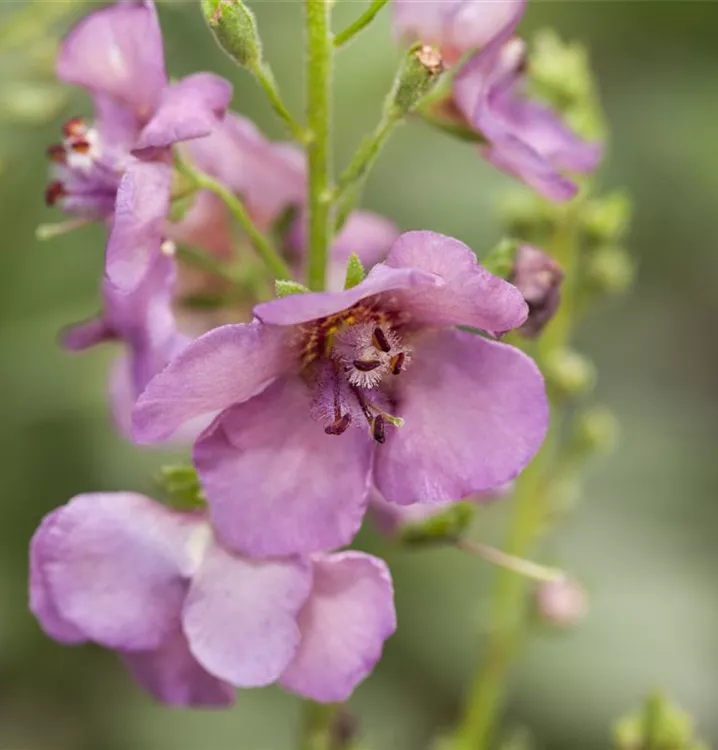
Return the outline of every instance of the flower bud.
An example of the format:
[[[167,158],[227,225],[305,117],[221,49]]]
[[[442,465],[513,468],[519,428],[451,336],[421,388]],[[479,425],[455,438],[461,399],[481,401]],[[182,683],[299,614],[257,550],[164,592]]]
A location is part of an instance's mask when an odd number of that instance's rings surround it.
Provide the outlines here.
[[[202,0],[201,5],[207,23],[221,48],[239,64],[252,70],[256,69],[261,65],[262,55],[262,48],[253,14],[241,0]]]
[[[574,350],[566,348],[561,348],[552,351],[547,355],[544,365],[544,374],[548,383],[561,395],[571,397],[579,395],[589,390],[595,382],[595,369],[592,363],[585,357]]]
[[[481,260],[481,264],[489,271],[493,274],[502,278],[506,279],[510,277],[514,269],[515,258],[519,249],[518,243],[511,239],[506,238],[497,245]]]
[[[587,274],[587,282],[596,291],[607,294],[619,294],[626,291],[631,285],[635,275],[633,262],[626,251],[622,247],[602,247],[595,252],[588,265]]]
[[[560,303],[561,287],[564,276],[563,270],[553,258],[543,251],[528,245],[523,245],[517,250],[513,270],[509,279],[519,290],[530,308],[528,318],[519,330],[522,335],[529,338],[536,337],[553,317]]]
[[[396,78],[394,87],[389,101],[395,115],[400,117],[411,113],[435,86],[444,68],[443,60],[438,49],[427,45],[415,45],[406,53]]]
[[[542,621],[556,628],[565,629],[573,628],[583,620],[588,610],[588,598],[584,589],[576,580],[569,577],[562,577],[555,580],[542,583],[536,590],[535,599],[536,611]]]
[[[621,239],[627,230],[630,221],[632,208],[630,199],[625,192],[619,190],[602,197],[589,201],[582,211],[582,217],[583,227],[589,238],[597,244],[612,243]]]
[[[524,190],[509,190],[501,199],[499,206],[502,222],[510,235],[520,237],[530,241],[539,243],[549,238],[555,230],[557,222],[556,212],[554,205],[542,199],[532,192]]]
[[[576,417],[574,429],[574,439],[583,452],[590,453],[608,453],[614,448],[618,440],[620,429],[618,421],[611,411],[603,407],[595,406],[580,412]]]

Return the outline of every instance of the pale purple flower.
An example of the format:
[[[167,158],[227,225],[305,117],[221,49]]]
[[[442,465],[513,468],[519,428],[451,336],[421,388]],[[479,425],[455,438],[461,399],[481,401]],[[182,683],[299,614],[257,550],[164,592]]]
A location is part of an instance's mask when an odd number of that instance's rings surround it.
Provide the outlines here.
[[[525,10],[526,0],[392,0],[393,20],[393,29],[399,40],[405,43],[419,42],[438,47],[446,64],[454,64],[464,53],[482,48],[498,35],[512,32],[519,22]]]
[[[168,704],[184,706],[224,706],[233,703],[233,686],[252,687],[276,683],[305,697],[324,702],[344,701],[379,661],[384,642],[396,628],[390,573],[382,560],[357,552],[256,560],[228,551],[215,537],[203,513],[180,513],[135,493],[82,494],[46,517],[32,539],[30,554],[30,604],[45,633],[64,644],[78,644],[90,641],[118,651],[136,680],[156,698]]]
[[[577,626],[587,615],[589,608],[588,596],[582,585],[576,580],[567,576],[563,576],[554,580],[541,583],[537,588],[535,594],[535,606],[538,614],[544,622],[557,628],[566,629]]]
[[[522,40],[501,34],[470,60],[459,73],[454,83],[454,100],[459,109],[472,126],[486,138],[487,143],[480,151],[489,162],[519,179],[548,199],[562,201],[572,198],[577,190],[576,184],[565,173],[590,173],[596,168],[602,156],[603,144],[596,142],[586,142],[573,132],[548,106],[528,99],[523,93],[526,50]]]
[[[401,503],[453,501],[501,485],[523,470],[544,439],[548,415],[543,379],[532,360],[513,347],[455,328],[461,325],[500,334],[524,323],[528,308],[517,289],[479,266],[472,251],[458,240],[429,232],[408,232],[395,241],[384,263],[377,264],[362,283],[348,291],[299,294],[257,305],[253,324],[222,326],[195,340],[149,384],[133,414],[134,436],[142,444],[165,440],[189,420],[209,412],[219,415],[194,446],[194,461],[205,488],[213,524],[226,543],[244,553],[259,556],[308,552],[340,546],[351,540],[361,523],[372,482],[389,501]]]
[[[528,305],[529,311],[527,321],[520,327],[520,333],[527,337],[536,337],[553,317],[560,303],[562,282],[564,277],[563,271],[557,262],[545,252],[529,245],[521,245],[517,251],[512,272],[509,281],[519,289]]]
[[[116,362],[111,375],[110,392],[113,414],[118,427],[124,435],[129,435],[129,422],[132,408],[149,381],[186,345],[188,339],[177,331],[171,304],[176,274],[175,261],[169,257],[160,254],[152,263],[149,270],[139,285],[129,293],[122,293],[105,278],[102,284],[103,310],[100,316],[74,326],[67,330],[63,337],[63,345],[69,350],[82,351],[103,342],[117,342],[124,345],[125,350]]]
[[[207,136],[220,122],[232,96],[232,86],[222,78],[209,73],[196,73],[170,85],[165,69],[162,37],[154,5],[150,0],[139,2],[131,0],[94,11],[76,25],[63,42],[57,62],[57,73],[61,80],[86,88],[93,97],[98,122],[94,127],[74,118],[65,128],[64,141],[49,150],[58,174],[47,192],[48,203],[59,203],[65,210],[92,218],[112,218],[112,228],[107,251],[107,273],[112,283],[126,291],[139,283],[159,249],[169,205],[172,174],[170,148],[178,142]]]

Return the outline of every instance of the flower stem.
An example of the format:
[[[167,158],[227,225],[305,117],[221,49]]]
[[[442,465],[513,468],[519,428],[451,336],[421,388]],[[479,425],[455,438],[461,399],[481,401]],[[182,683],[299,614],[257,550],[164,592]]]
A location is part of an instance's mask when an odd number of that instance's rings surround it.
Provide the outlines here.
[[[342,47],[352,40],[360,32],[371,23],[376,16],[387,3],[389,0],[372,0],[371,4],[364,13],[343,30],[336,35],[334,42],[335,49]]]
[[[321,704],[306,700],[303,705],[303,720],[298,750],[333,750],[333,727],[339,704]]]
[[[306,143],[308,139],[308,135],[304,128],[295,120],[284,103],[279,92],[274,76],[271,70],[264,62],[251,69],[259,85],[264,89],[275,112],[283,121],[295,139],[301,143]]]
[[[553,581],[563,576],[562,571],[544,566],[523,558],[516,557],[501,550],[479,542],[463,538],[456,541],[456,546],[472,555],[506,570],[532,580],[543,582]]]
[[[308,169],[308,286],[314,290],[324,290],[328,252],[332,232],[330,224],[331,210],[331,94],[333,51],[333,42],[330,26],[330,14],[331,0],[305,0],[307,45],[306,94],[307,120],[309,131],[309,141],[307,145]]]
[[[219,197],[226,205],[234,217],[250,238],[257,253],[276,279],[292,279],[292,272],[267,237],[263,235],[255,225],[241,201],[228,189],[210,176],[196,170],[184,161],[179,166],[183,174],[191,180],[196,188],[208,190]]]

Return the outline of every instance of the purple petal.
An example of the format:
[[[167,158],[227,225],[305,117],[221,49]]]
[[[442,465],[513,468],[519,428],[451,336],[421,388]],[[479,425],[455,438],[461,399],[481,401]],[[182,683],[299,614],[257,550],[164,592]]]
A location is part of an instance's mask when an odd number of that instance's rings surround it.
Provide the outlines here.
[[[44,572],[43,565],[48,533],[55,523],[62,512],[62,507],[46,515],[30,542],[30,609],[47,635],[62,643],[70,645],[84,642],[87,638],[80,630],[61,616],[53,600],[52,594],[48,587]]]
[[[314,582],[311,596],[299,619],[302,636],[300,648],[294,660],[281,677],[282,686],[307,698],[323,702],[337,702],[346,700],[355,688],[373,669],[381,655],[384,642],[396,630],[396,618],[393,599],[393,588],[389,571],[384,562],[371,556],[356,552],[345,552],[339,554],[319,556],[314,560]]]
[[[103,318],[97,317],[74,325],[68,328],[62,333],[61,340],[63,347],[71,351],[83,351],[100,343],[116,338],[115,334],[107,325]]]
[[[78,23],[63,41],[57,61],[57,74],[63,81],[87,88],[97,93],[103,93],[122,101],[140,119],[146,118],[154,109],[167,80],[164,64],[163,42],[155,8],[153,2],[122,2],[93,12]]]
[[[163,149],[179,142],[209,135],[224,116],[232,96],[232,85],[224,79],[211,73],[198,73],[187,77],[164,90],[157,111],[142,131],[133,152],[138,153],[148,149]]]
[[[170,166],[155,162],[149,163],[137,162],[129,167],[122,179],[117,196],[114,219],[107,248],[106,271],[109,281],[122,292],[130,292],[138,286],[159,253],[164,234],[164,223],[169,211],[172,171]]]
[[[213,176],[242,198],[255,223],[262,228],[267,227],[278,218],[287,207],[301,204],[305,195],[306,169],[304,155],[294,145],[269,141],[250,120],[229,112],[224,120],[209,137],[188,143],[187,149],[192,159],[201,170]]]
[[[125,354],[121,354],[113,363],[110,370],[108,390],[113,419],[117,430],[123,438],[131,439],[131,420],[132,410],[139,395],[134,388],[130,358]]]
[[[391,431],[386,443],[376,451],[375,484],[387,500],[399,503],[455,501],[503,484],[518,474],[534,456],[543,442],[548,424],[548,408],[543,379],[534,362],[518,349],[466,332],[443,330],[429,334],[417,344],[411,365],[401,376],[397,398],[397,412],[405,421],[404,426]]]
[[[202,666],[212,674],[237,686],[246,687],[266,685],[276,681],[296,652],[300,636],[296,617],[309,596],[312,576],[310,568],[304,563],[291,559],[264,561],[251,560],[232,555],[215,543],[208,548],[200,568],[193,580],[183,613],[183,627],[192,653]]]
[[[399,293],[399,305],[410,313],[414,322],[426,325],[465,325],[491,332],[500,333],[513,329],[524,322],[528,313],[528,308],[521,294],[514,286],[494,275],[478,264],[475,255],[466,245],[455,239],[428,231],[405,232],[392,247],[386,260],[387,265],[399,268],[414,268],[433,274],[444,282],[440,287],[414,289]]]
[[[175,242],[201,248],[207,251],[218,258],[230,260],[232,256],[234,242],[231,218],[226,205],[220,198],[206,190],[201,190],[196,193],[190,209],[179,222],[168,224],[166,228],[167,237]],[[186,277],[188,273],[183,273],[183,281]],[[209,139],[199,139],[198,143]]]
[[[95,116],[95,125],[98,131],[102,152],[102,164],[130,159],[130,152],[138,135],[140,126],[134,113],[121,102],[109,95],[102,93],[96,93],[93,97]]]
[[[295,325],[335,314],[351,307],[359,301],[378,294],[405,289],[440,287],[444,281],[435,275],[419,269],[407,268],[391,268],[381,263],[373,268],[365,280],[352,289],[338,292],[318,292],[293,295],[259,304],[254,309],[255,316],[264,322],[279,325]]]
[[[322,425],[310,416],[311,405],[308,385],[295,375],[278,381],[260,395],[223,413],[195,445],[194,461],[206,491],[211,517],[219,535],[233,549],[257,557],[307,553],[341,546],[350,542],[360,525],[367,503],[372,451],[371,441],[364,429],[350,428],[340,436],[326,434]]]
[[[35,552],[40,571],[59,615],[89,639],[111,648],[134,650],[155,649],[176,628],[186,589],[185,575],[191,564],[185,545],[195,524],[193,517],[173,512],[144,496],[131,493],[98,493],[78,496],[56,512],[49,527],[39,536]]]
[[[462,53],[481,48],[496,38],[507,39],[513,34],[525,11],[527,0],[464,0],[447,19],[446,28],[452,47]]]
[[[133,437],[139,443],[160,442],[170,437],[184,424],[197,417],[220,411],[250,398],[263,390],[277,377],[298,365],[293,351],[287,341],[287,333],[284,329],[254,323],[222,326],[211,331],[192,342],[157,376],[149,384],[138,402],[133,414]]]
[[[235,687],[215,677],[209,673],[199,664],[190,651],[184,634],[179,630],[156,650],[123,654],[123,659],[134,680],[144,688],[157,700],[167,705],[182,708],[194,708],[225,707],[233,705],[235,696]]]

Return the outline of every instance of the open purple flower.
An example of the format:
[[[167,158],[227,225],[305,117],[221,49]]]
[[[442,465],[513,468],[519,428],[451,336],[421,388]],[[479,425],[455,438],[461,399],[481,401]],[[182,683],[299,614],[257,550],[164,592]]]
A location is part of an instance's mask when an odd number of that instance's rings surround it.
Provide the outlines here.
[[[480,149],[485,158],[495,166],[513,175],[548,199],[562,201],[572,198],[577,190],[577,184],[564,173],[589,173],[596,168],[602,156],[603,144],[583,141],[549,107],[526,98],[523,92],[526,49],[523,40],[510,37],[511,29],[507,29],[470,60],[458,74],[454,84],[454,100],[459,109],[473,127],[487,139],[488,143]]]
[[[170,85],[165,69],[162,36],[153,2],[129,0],[93,12],[81,21],[64,39],[57,62],[57,74],[63,81],[87,88],[94,98],[98,124],[95,128],[76,118],[65,126],[63,142],[50,148],[50,157],[56,165],[56,179],[47,190],[48,203],[58,202],[65,210],[93,218],[113,218],[113,223],[107,253],[107,273],[113,284],[127,291],[139,283],[159,249],[169,205],[172,173],[169,148],[176,143],[209,135],[222,118],[232,96],[231,84],[214,74],[197,73]]]
[[[543,379],[533,361],[515,348],[455,328],[462,325],[497,333],[515,328],[526,320],[527,306],[517,289],[479,266],[472,251],[458,240],[429,232],[408,232],[395,241],[385,262],[374,267],[364,282],[347,291],[298,294],[258,305],[255,309],[258,323],[222,326],[195,340],[158,375],[140,398],[133,414],[134,437],[143,444],[167,439],[187,421],[202,414],[220,413],[194,446],[194,460],[207,495],[211,517],[219,535],[233,548],[257,556],[311,552],[343,545],[351,539],[361,523],[372,483],[389,501],[401,503],[453,501],[501,485],[521,471],[537,451],[545,435],[548,413]]]
[[[380,658],[383,644],[396,628],[391,577],[383,561],[358,552],[316,555],[307,560],[296,558],[253,560],[229,551],[216,540],[203,514],[177,512],[135,493],[82,494],[46,517],[32,539],[30,554],[30,607],[46,633],[63,644],[77,644],[92,641],[120,652],[134,678],[156,698],[168,704],[184,706],[224,706],[233,703],[233,686],[252,687],[276,683],[293,692],[318,701],[344,701]]]
[[[186,345],[188,339],[177,331],[171,305],[176,273],[174,259],[159,254],[138,287],[126,294],[119,291],[107,279],[103,280],[102,288],[104,309],[100,316],[74,326],[63,335],[63,345],[70,350],[82,351],[103,342],[122,342],[127,350],[117,361],[112,373],[110,389],[113,412],[117,425],[125,435],[129,435],[131,409],[149,381]]]

